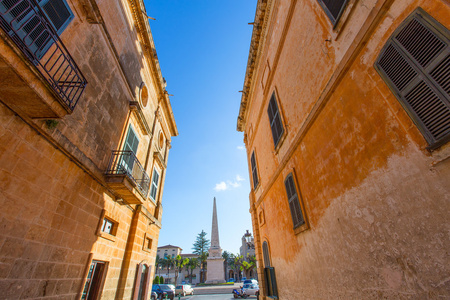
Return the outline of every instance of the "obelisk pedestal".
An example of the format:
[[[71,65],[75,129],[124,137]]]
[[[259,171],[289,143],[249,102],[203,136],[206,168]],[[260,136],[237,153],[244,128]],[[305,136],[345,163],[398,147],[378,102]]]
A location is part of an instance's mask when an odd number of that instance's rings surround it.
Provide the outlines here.
[[[224,260],[222,257],[222,251],[220,247],[219,239],[218,226],[216,207],[216,200],[214,197],[213,210],[212,224],[211,239],[211,246],[209,250],[209,256],[207,260],[207,278],[206,283],[225,283],[224,270]]]

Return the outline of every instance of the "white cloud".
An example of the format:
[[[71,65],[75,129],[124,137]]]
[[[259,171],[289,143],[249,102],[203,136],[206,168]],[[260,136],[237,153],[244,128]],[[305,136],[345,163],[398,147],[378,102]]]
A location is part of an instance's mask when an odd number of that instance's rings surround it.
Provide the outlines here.
[[[237,146],[237,149],[240,150],[245,150],[245,146]]]
[[[214,189],[214,190],[218,191],[222,191],[227,189],[228,188],[226,183],[222,181],[223,182],[221,182],[217,184],[216,185]]]
[[[236,177],[235,181],[227,180],[226,182],[224,181],[221,182],[216,184],[214,188],[214,190],[218,191],[222,191],[226,190],[230,188],[237,188],[241,186],[241,182],[244,181],[245,181],[245,179],[239,175],[236,175]]]

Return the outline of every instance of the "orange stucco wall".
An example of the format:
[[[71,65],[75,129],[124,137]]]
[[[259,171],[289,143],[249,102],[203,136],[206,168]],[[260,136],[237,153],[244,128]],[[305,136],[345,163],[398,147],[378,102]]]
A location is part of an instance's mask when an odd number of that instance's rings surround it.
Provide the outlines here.
[[[398,101],[375,70],[373,65],[387,39],[403,20],[419,6],[445,26],[450,29],[450,9],[445,1],[393,1],[376,21],[372,31],[367,25],[380,5],[389,1],[349,1],[350,13],[344,19],[345,25],[336,32],[317,1],[298,1],[280,0],[273,2],[265,43],[254,75],[245,126],[245,132],[249,161],[252,151],[256,153],[260,184],[252,193],[250,202],[254,229],[260,248],[263,241],[268,241],[272,263],[275,268],[280,299],[325,299],[329,298],[356,299],[449,297],[449,290],[444,278],[449,272],[446,250],[449,245],[447,238],[450,182],[449,162],[450,146],[446,145],[433,152],[426,149],[427,143]],[[293,172],[307,224],[302,230],[294,230],[283,180]],[[274,148],[267,111],[268,103],[273,92],[277,95],[285,131],[280,147]],[[261,249],[257,249],[261,272],[262,261]]]

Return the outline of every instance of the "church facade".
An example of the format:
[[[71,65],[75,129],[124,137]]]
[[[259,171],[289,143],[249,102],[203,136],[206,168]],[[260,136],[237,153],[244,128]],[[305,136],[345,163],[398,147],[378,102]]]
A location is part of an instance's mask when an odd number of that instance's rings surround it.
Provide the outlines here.
[[[0,284],[1,298],[12,299],[145,299],[149,298],[162,214],[162,195],[171,140],[178,133],[165,82],[161,72],[143,0],[53,0],[49,1],[15,0],[0,2]]]
[[[449,231],[448,212],[450,208],[450,92],[448,88],[450,47],[450,6],[444,0],[347,0],[337,1],[315,0],[258,0],[250,51],[236,129],[244,133],[251,182],[250,205],[262,299],[299,299],[349,299],[446,298],[450,296],[446,274],[450,273],[447,250],[450,246],[447,235]]]

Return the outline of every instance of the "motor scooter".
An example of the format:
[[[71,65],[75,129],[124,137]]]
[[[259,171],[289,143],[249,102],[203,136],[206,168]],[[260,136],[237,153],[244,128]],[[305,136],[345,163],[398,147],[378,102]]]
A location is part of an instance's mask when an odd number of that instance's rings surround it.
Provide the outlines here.
[[[234,289],[232,293],[234,298],[247,298],[250,296],[248,295],[244,292],[242,288],[240,290]]]

